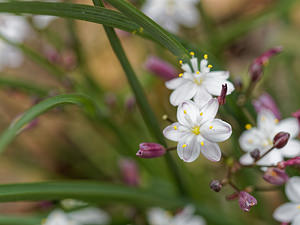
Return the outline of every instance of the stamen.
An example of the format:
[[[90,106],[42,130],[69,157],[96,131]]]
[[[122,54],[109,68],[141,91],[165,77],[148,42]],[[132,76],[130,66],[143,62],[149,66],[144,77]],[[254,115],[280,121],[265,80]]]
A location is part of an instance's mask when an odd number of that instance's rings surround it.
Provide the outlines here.
[[[185,109],[184,111],[183,111],[185,115],[187,112]]]
[[[175,129],[173,130],[177,130],[178,129],[176,125],[172,127]]]
[[[182,147],[183,148],[187,147],[187,144],[183,144]]]
[[[248,131],[249,130],[252,128],[252,125],[250,124],[246,124],[245,127]]]
[[[300,205],[298,205],[297,208],[300,209]]]
[[[200,71],[196,71],[196,74],[200,74]]]
[[[200,128],[201,127],[197,126],[193,128],[192,131],[195,135],[199,135],[200,133]]]
[[[190,53],[191,56],[194,56],[195,54],[192,50]]]
[[[276,125],[279,121],[278,119],[275,119],[275,120]]]
[[[202,113],[201,111],[200,116],[203,116],[203,112]]]
[[[179,64],[182,64],[184,62],[181,60],[179,60]]]
[[[213,67],[210,63],[208,66],[208,68],[212,68]]]
[[[182,77],[183,75],[183,73],[181,73],[177,76]]]
[[[204,54],[204,59],[208,60],[206,59],[208,59],[208,55],[206,54]]]
[[[262,121],[265,121],[266,118],[263,116],[261,118]]]
[[[214,126],[210,126],[209,129],[212,129],[213,127]]]
[[[200,146],[204,146],[204,142],[202,140],[200,144],[202,145]]]

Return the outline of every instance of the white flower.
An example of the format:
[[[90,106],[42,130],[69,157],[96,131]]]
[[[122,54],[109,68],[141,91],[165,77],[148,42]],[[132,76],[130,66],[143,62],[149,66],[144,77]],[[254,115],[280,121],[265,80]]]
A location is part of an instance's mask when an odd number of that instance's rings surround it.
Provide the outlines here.
[[[151,18],[163,27],[169,31],[173,33],[177,33],[179,29],[179,24],[183,25],[187,27],[194,27],[198,24],[199,20],[199,13],[196,6],[199,0],[146,0],[146,3],[143,5],[142,10],[145,14]]]
[[[293,139],[299,135],[299,127],[298,122],[296,118],[288,118],[281,121],[278,121],[272,112],[268,110],[263,110],[258,114],[257,123],[257,127],[251,128],[249,124],[248,131],[244,131],[240,137],[239,142],[242,149],[247,152],[247,153],[240,158],[240,162],[245,165],[252,164],[254,161],[250,155],[250,152],[256,149],[260,150],[261,155],[265,153],[269,149],[273,146],[273,139],[276,134],[280,132],[286,132],[290,134],[290,138],[286,146],[280,149],[274,149],[268,154],[257,162],[258,165],[274,165],[281,161],[286,157],[291,158],[300,155],[300,141]]]
[[[174,90],[170,97],[170,103],[175,106],[179,105],[182,102],[193,98],[195,102],[201,106],[214,96],[219,96],[221,92],[222,88],[222,84],[227,84],[227,95],[231,93],[234,89],[233,84],[227,80],[229,76],[229,71],[210,71],[211,65],[208,65],[208,61],[205,59],[201,60],[199,64],[198,58],[193,56],[190,61],[192,69],[188,63],[183,63],[181,68],[185,71],[181,73],[179,78],[175,78],[171,80],[166,82],[166,88]],[[204,56],[207,58],[207,55]]]
[[[90,207],[67,213],[63,212],[65,211],[59,210],[55,210],[49,214],[48,218],[43,222],[43,225],[77,225],[96,224],[103,225],[109,223],[110,219],[107,213],[97,208],[94,208]]]
[[[183,209],[183,211],[173,216],[167,211],[164,210],[160,208],[152,208],[148,213],[148,222],[152,225],[204,225],[206,224],[204,220],[201,216],[195,215],[194,214],[194,207],[190,206],[188,206]]]
[[[273,215],[274,218],[279,221],[285,223],[293,223],[290,225],[300,225],[300,177],[293,177],[291,178],[290,178],[286,185],[285,190],[286,194],[288,198],[291,202],[290,203],[286,203],[282,205],[276,209]]]
[[[227,140],[231,136],[232,130],[230,124],[227,123],[219,119],[215,119],[219,105],[217,99],[213,98],[207,102],[204,106],[200,108],[191,100],[183,102],[178,108],[177,113],[177,118],[178,122],[172,124],[164,129],[163,134],[167,139],[178,142],[177,149],[177,153],[182,160],[186,162],[191,162],[197,159],[200,153],[200,152],[208,159],[212,161],[219,161],[221,157],[221,150],[216,142],[221,142]]]

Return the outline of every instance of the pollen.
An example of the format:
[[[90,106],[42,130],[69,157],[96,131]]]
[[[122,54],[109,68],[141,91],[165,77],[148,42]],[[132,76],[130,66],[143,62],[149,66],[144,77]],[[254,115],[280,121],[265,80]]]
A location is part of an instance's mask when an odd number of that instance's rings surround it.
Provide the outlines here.
[[[183,114],[187,114],[187,111],[186,110],[182,111],[185,113]]]
[[[204,59],[208,59],[208,55],[206,54],[204,54]]]
[[[194,56],[195,54],[192,50],[190,53],[191,56]]]
[[[199,135],[200,133],[200,128],[201,127],[197,126],[193,128],[192,131],[195,135]]]
[[[173,126],[174,130],[177,130],[178,129],[177,126]]]
[[[183,73],[181,73],[177,76],[182,77],[183,75]]]
[[[203,112],[202,113],[201,111],[200,116],[203,116]]]
[[[245,127],[248,131],[249,130],[252,128],[252,125],[250,124],[246,124]]]
[[[182,64],[184,62],[181,60],[179,60],[179,64]]]
[[[187,146],[187,144],[183,144],[182,147],[182,148],[186,148]]]
[[[200,74],[200,71],[196,71],[196,74]]]
[[[210,63],[208,66],[208,68],[212,68],[213,67]]]
[[[202,140],[200,144],[202,145],[200,146],[204,146],[204,142]]]
[[[209,129],[212,129],[213,127],[214,126],[210,126]]]

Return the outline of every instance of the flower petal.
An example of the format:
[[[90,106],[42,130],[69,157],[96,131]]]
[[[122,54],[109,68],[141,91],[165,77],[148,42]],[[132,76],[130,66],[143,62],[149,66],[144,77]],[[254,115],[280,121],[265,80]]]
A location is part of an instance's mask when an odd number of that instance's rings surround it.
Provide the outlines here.
[[[212,96],[207,92],[205,88],[201,87],[200,86],[197,90],[197,91],[193,99],[198,106],[200,108],[204,106],[211,98],[212,100]]]
[[[178,122],[185,126],[190,127],[192,127],[197,124],[197,123],[200,118],[200,113],[199,109],[195,103],[193,101],[189,100],[190,101],[185,101],[179,105],[178,109],[177,110],[177,116]]]
[[[286,185],[285,191],[287,196],[291,202],[300,203],[300,177],[293,177],[289,179]]]
[[[170,96],[170,103],[174,106],[176,106],[183,102],[183,101],[191,99],[195,96],[197,89],[197,85],[192,83],[193,82],[187,82],[182,85],[181,85],[174,90]]]
[[[184,63],[184,65],[183,63],[181,67],[182,69],[182,70],[186,71],[184,72],[192,73],[192,71],[190,65],[188,63]]]
[[[177,146],[177,152],[179,156],[183,161],[188,162],[192,162],[197,159],[200,153],[200,144],[198,141],[197,136],[193,135],[192,135],[187,138],[183,140],[180,141]]]
[[[287,223],[292,221],[300,212],[300,210],[297,208],[298,204],[292,203],[285,203],[277,208],[273,214],[273,216],[277,221],[282,222],[287,222]]]
[[[165,85],[167,88],[172,90],[175,89],[184,84],[188,81],[187,80],[182,78],[176,78],[172,79],[168,81],[165,82]]]
[[[202,124],[206,122],[214,119],[218,111],[219,105],[218,100],[216,98],[212,98],[200,109],[201,123]]]
[[[262,133],[256,128],[253,128],[249,130],[243,132],[239,139],[239,143],[241,148],[245,151],[249,151],[249,152],[254,150],[257,148],[261,150],[261,146],[263,142],[264,138]]]
[[[108,224],[110,220],[110,219],[107,213],[104,211],[97,208],[91,207],[87,207],[89,208],[80,209],[72,212],[67,215],[73,220],[71,221],[73,221],[79,224]]]
[[[243,165],[249,165],[253,163],[254,161],[254,160],[250,155],[250,153],[248,153],[244,154],[244,155],[240,157],[239,162]]]
[[[156,224],[160,225],[165,224],[170,224],[172,220],[172,216],[169,214],[164,210],[160,208],[153,208],[149,210],[147,214],[148,220],[150,224]]]
[[[280,150],[284,157],[290,158],[298,156],[300,156],[300,141],[298,140],[297,140],[291,139],[293,140],[289,140],[286,146],[281,149]]]
[[[163,131],[164,136],[168,139],[174,141],[178,142],[179,141],[187,135],[187,129],[179,123],[177,122],[166,127]]]
[[[211,70],[206,66],[208,65],[208,61],[204,59],[203,58],[200,62],[200,65],[201,73],[207,73]]]
[[[274,131],[276,126],[276,122],[277,120],[273,113],[271,111],[264,109],[258,114],[257,120],[258,128],[258,129],[266,134],[272,134]],[[274,135],[276,135],[275,133]]]
[[[269,166],[274,165],[274,166],[276,165],[280,162],[284,160],[283,156],[282,155],[280,150],[279,149],[275,149],[273,150],[268,154],[258,161],[257,160],[257,165],[262,165],[260,166],[267,165]],[[265,150],[260,153],[262,154],[267,150]]]
[[[197,57],[193,57],[190,61],[193,68],[194,72],[197,72],[199,69],[198,62],[198,58]]]
[[[278,132],[285,131],[283,132],[288,132],[291,136],[291,138],[298,136],[299,132],[299,126],[298,122],[296,118],[288,118],[279,122],[277,126],[276,127],[276,132],[275,136]]]
[[[200,129],[200,132],[202,136],[212,142],[221,142],[226,140],[231,136],[232,132],[232,130],[231,125],[219,119],[213,119],[215,120],[208,121],[203,124]]]
[[[220,95],[222,89],[222,85],[227,84],[227,95],[232,93],[231,92],[234,90],[234,87],[232,83],[224,79],[212,78],[205,78],[203,84],[207,90],[211,95],[218,96]]]
[[[219,79],[225,80],[229,78],[229,71],[211,71],[213,72],[209,72],[206,76],[207,78],[216,79],[216,78]]]
[[[210,142],[211,141],[205,140],[203,142],[203,146],[201,146],[201,152],[208,160],[213,161],[220,161],[221,157],[221,151],[218,144]]]
[[[291,225],[299,225],[300,223],[300,213],[297,214],[297,215],[293,220]],[[299,212],[299,207],[298,210]]]

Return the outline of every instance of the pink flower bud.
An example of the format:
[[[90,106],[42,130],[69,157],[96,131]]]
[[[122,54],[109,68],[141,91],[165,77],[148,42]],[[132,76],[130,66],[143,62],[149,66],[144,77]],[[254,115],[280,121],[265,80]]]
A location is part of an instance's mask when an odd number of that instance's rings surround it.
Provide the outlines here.
[[[288,166],[293,166],[300,165],[300,157],[295,157],[286,161],[280,162],[279,161],[278,166],[281,170],[282,169],[286,168]]]
[[[210,187],[213,191],[218,192],[220,192],[222,188],[223,185],[222,184],[219,180],[212,180],[210,183]]]
[[[145,68],[152,73],[156,75],[165,80],[169,80],[177,77],[178,72],[177,71],[172,65],[156,57],[152,56],[148,58],[145,64]]]
[[[260,56],[254,60],[254,61],[250,66],[249,70],[252,82],[256,82],[260,79],[263,72],[263,66],[267,64],[270,58],[276,54],[282,51],[282,47],[275,47],[265,52]]]
[[[240,208],[244,211],[247,212],[249,212],[251,208],[252,207],[256,205],[257,205],[257,200],[251,195],[247,192],[243,191],[242,190],[239,194],[239,200],[238,200]]]
[[[292,116],[296,118],[298,121],[300,127],[300,110],[297,111],[293,113],[292,112]]]
[[[270,111],[274,114],[277,119],[280,119],[281,117],[281,116],[280,112],[275,102],[271,96],[269,94],[265,93],[261,95],[257,100],[253,101],[253,106],[254,104],[255,109],[258,113],[266,109]]]
[[[284,170],[277,168],[269,168],[265,173],[263,177],[263,179],[269,183],[276,185],[281,185],[285,183],[286,183],[289,178],[287,174],[286,174]]]
[[[137,164],[133,160],[129,159],[122,159],[119,161],[119,165],[124,182],[125,183],[130,186],[137,186],[139,185],[140,175],[139,177],[139,172]]]
[[[140,148],[136,154],[138,157],[143,158],[152,158],[159,157],[165,154],[166,153],[166,149],[161,145],[156,143],[141,143],[139,146]]]
[[[290,134],[285,132],[278,132],[280,133],[276,134],[273,140],[273,145],[274,147],[279,149],[284,147],[287,144],[290,137]]]
[[[255,160],[258,160],[260,157],[260,150],[258,149],[256,149],[250,152],[250,156]]]
[[[220,96],[218,96],[218,99],[219,105],[224,105],[226,102],[227,85],[228,84],[224,84],[223,86],[222,84],[222,88]]]

